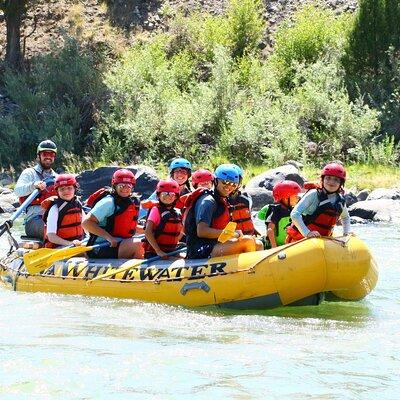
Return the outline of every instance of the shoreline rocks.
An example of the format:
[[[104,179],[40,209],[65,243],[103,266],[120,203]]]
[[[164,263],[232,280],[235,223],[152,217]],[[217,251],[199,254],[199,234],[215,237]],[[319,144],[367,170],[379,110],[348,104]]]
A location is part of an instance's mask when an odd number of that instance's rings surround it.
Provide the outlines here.
[[[384,222],[400,222],[400,187],[396,188],[381,188],[371,191],[364,189],[357,193],[353,190],[349,190],[345,195],[346,201],[351,219],[351,223]],[[253,211],[257,211],[267,204],[273,203],[272,188],[278,182],[286,179],[296,181],[302,188],[307,179],[301,175],[301,165],[292,161],[286,164],[266,171],[250,180],[243,190],[251,196],[253,201]],[[82,202],[93,192],[104,186],[110,186],[112,174],[120,167],[116,166],[107,166],[85,171],[76,176],[81,188]],[[135,174],[137,181],[135,190],[143,199],[148,197],[153,193],[159,179],[156,172],[153,168],[141,165],[126,166]],[[0,186],[0,213],[13,213],[19,206],[18,199],[10,188]]]

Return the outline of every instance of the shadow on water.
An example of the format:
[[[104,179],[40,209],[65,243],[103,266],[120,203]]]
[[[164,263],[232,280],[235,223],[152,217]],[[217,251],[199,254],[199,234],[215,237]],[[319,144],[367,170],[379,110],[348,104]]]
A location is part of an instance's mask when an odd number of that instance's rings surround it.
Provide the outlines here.
[[[364,301],[358,302],[331,302],[323,301],[320,305],[314,306],[289,306],[263,310],[243,310],[217,309],[214,307],[206,307],[196,310],[199,312],[209,313],[216,316],[258,315],[258,316],[291,318],[302,319],[312,318],[326,320],[331,320],[347,322],[367,322],[374,318],[374,314],[368,303]]]

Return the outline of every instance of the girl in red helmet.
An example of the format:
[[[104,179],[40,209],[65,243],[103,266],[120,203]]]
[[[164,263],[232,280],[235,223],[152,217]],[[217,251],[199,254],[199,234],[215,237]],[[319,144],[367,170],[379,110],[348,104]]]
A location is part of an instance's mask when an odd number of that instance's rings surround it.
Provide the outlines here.
[[[334,162],[326,165],[321,172],[321,188],[312,189],[306,193],[295,207],[291,213],[292,224],[287,230],[287,242],[293,242],[306,237],[310,238],[324,236],[331,236],[334,227],[340,218],[344,235],[350,234],[350,218],[343,195],[341,194],[346,178],[346,172],[343,166],[338,163]]]
[[[68,246],[72,244],[76,246],[81,245],[81,240],[83,239],[84,233],[81,223],[85,215],[80,202],[76,197],[77,182],[74,176],[70,174],[62,174],[57,177],[54,185],[57,195],[46,199],[40,204],[44,210],[43,219],[45,226],[45,247],[54,248],[60,246]]]
[[[176,203],[179,197],[180,188],[178,183],[173,180],[160,180],[157,186],[156,191],[158,199],[158,204],[151,208],[148,215],[145,230],[144,248],[145,252],[144,258],[150,258],[155,256],[166,257],[169,252],[176,250],[179,241],[182,236],[182,229],[183,229],[181,213],[175,207]]]
[[[301,188],[298,183],[289,180],[285,180],[275,184],[272,192],[275,203],[268,205],[261,210],[258,215],[260,219],[265,220],[266,228],[266,233],[265,248],[273,248],[285,244],[287,234],[286,231],[287,226],[290,225],[290,214],[294,206],[298,203],[299,199],[298,195],[301,193]]]
[[[134,174],[130,171],[126,169],[119,169],[113,174],[112,181],[112,191],[101,190],[90,196],[88,200],[99,192],[99,197],[94,200],[92,209],[85,218],[82,223],[83,227],[91,234],[87,245],[98,244],[106,240],[110,243],[110,247],[100,248],[96,248],[88,253],[89,257],[94,258],[143,258],[143,247],[140,239],[132,237],[137,233],[142,233],[143,229],[140,228],[137,223],[139,208],[139,200],[132,193],[136,180]]]

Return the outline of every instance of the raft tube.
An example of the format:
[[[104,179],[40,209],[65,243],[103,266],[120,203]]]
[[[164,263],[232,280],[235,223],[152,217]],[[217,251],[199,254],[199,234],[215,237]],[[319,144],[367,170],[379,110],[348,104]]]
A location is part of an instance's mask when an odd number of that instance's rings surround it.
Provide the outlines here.
[[[377,267],[366,244],[354,235],[346,238],[318,238],[306,239],[270,250],[208,259],[194,260],[179,259],[168,261],[158,261],[149,265],[136,266],[125,272],[88,284],[89,280],[114,269],[135,264],[139,260],[87,260],[83,258],[74,258],[57,262],[40,274],[30,276],[24,268],[22,248],[0,261],[0,280],[4,286],[16,291],[33,292],[44,292],[134,299],[136,300],[192,307],[216,305],[222,307],[240,309],[264,309],[295,304],[299,305],[318,304],[326,292],[332,292],[337,297],[344,300],[359,300],[368,295],[376,285],[378,277]]]

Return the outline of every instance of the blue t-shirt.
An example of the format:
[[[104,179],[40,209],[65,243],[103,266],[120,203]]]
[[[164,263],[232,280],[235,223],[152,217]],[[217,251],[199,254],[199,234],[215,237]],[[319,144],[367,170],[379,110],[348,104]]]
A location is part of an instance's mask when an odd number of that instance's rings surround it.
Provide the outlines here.
[[[217,203],[214,197],[208,194],[209,195],[204,195],[199,198],[195,205],[195,216],[196,226],[201,222],[205,222],[209,227],[212,223],[213,215],[217,209]]]

